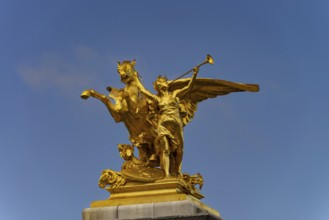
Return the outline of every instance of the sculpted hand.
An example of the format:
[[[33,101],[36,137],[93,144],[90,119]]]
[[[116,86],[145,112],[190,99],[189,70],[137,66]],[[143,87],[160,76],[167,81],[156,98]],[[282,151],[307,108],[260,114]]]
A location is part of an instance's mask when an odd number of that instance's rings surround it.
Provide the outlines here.
[[[197,74],[199,70],[199,67],[195,67],[194,69],[193,67],[194,74]]]

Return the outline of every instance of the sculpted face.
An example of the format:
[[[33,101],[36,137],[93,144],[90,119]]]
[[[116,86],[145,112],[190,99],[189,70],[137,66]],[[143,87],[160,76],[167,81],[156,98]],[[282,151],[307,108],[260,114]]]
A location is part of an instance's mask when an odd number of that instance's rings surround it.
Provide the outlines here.
[[[119,144],[118,147],[120,154],[120,155],[124,160],[128,160],[132,157],[133,153],[133,147],[129,145],[121,144]]]
[[[132,61],[123,61],[122,63],[118,62],[117,70],[120,76],[121,82],[127,84],[133,80],[133,77],[136,71],[134,68],[136,61],[134,60]]]
[[[159,76],[155,82],[153,83],[154,87],[154,88],[156,91],[160,91],[160,90],[164,91],[168,90],[168,86],[169,88],[167,78],[163,76]]]

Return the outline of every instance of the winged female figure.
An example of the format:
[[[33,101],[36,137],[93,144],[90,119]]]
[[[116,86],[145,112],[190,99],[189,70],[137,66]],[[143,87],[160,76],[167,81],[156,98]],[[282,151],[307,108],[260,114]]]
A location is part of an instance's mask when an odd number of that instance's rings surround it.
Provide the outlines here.
[[[183,100],[188,93],[192,91],[198,72],[198,68],[195,68],[193,76],[189,81],[189,83],[184,87],[169,91],[169,85],[166,77],[160,76],[157,79],[154,83],[154,88],[157,92],[157,96],[149,91],[138,81],[137,85],[146,98],[155,103],[156,109],[156,114],[158,115],[157,124],[157,136],[154,143],[155,151],[160,158],[160,166],[164,171],[167,178],[171,174],[176,175],[182,175],[181,166],[183,155],[183,146],[184,142],[183,137],[183,123],[182,118],[180,115],[180,100]]]
[[[174,81],[168,81],[166,77],[159,76],[153,84],[157,94],[154,94],[149,91],[138,81],[136,85],[149,101],[150,100],[156,107],[155,113],[157,116],[157,136],[154,142],[155,151],[160,159],[160,165],[167,177],[173,175],[173,176],[182,175],[181,171],[184,145],[183,127],[193,118],[196,111],[198,103],[207,99],[216,97],[220,95],[225,95],[234,92],[246,91],[255,92],[259,90],[258,85],[252,84],[241,84],[222,80],[202,78],[198,79],[197,76],[199,68],[198,66],[193,69],[193,74],[192,78],[183,79]]]

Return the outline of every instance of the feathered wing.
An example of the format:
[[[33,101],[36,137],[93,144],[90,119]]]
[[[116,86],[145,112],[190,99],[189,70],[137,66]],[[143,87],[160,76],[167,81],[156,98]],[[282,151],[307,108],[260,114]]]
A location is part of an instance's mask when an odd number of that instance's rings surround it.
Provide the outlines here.
[[[193,118],[196,111],[198,102],[201,102],[209,98],[214,98],[218,96],[226,95],[233,92],[246,92],[244,91],[253,92],[258,92],[260,87],[256,84],[248,84],[238,83],[216,79],[202,78],[197,78],[191,92],[183,97],[178,97],[180,98],[180,102],[182,117],[182,119],[184,126]],[[169,80],[169,91],[174,91],[182,88],[188,85],[190,78],[185,78],[187,79],[182,79],[171,82]]]

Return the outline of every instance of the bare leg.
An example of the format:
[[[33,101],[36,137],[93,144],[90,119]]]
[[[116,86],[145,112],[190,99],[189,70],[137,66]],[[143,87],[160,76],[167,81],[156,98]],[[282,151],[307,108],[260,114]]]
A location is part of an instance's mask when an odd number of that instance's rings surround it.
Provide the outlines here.
[[[176,152],[175,163],[175,172],[176,172],[178,176],[182,176],[182,168],[183,150],[184,143],[183,136],[183,132],[182,130],[178,133],[176,133],[176,137],[177,137],[178,144]]]
[[[176,168],[175,166],[177,174],[177,175],[181,176],[182,174],[182,164],[183,154],[183,150],[184,149],[180,148],[178,150],[177,148],[176,155]]]
[[[167,138],[164,136],[161,140],[160,142],[161,146],[160,164],[160,165],[163,170],[164,170],[166,178],[170,176],[169,168],[170,170],[170,161],[169,154],[170,156],[169,148],[169,144]]]

